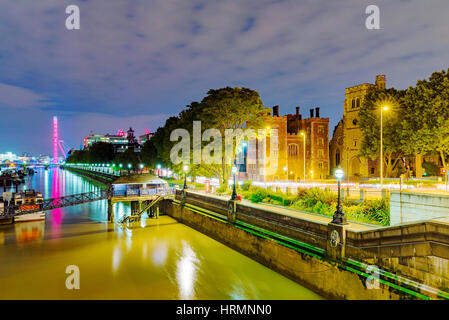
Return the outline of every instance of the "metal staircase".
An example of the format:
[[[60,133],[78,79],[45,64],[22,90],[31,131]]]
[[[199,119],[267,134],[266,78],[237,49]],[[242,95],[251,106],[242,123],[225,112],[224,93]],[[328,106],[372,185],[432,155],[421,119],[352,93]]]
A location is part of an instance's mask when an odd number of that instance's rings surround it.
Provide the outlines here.
[[[121,223],[132,222],[136,222],[141,220],[141,217],[143,213],[144,213],[152,207],[157,203],[163,199],[167,196],[171,196],[170,195],[164,194],[157,194],[155,198],[142,210],[136,214],[132,214],[129,216],[124,217],[120,222]]]

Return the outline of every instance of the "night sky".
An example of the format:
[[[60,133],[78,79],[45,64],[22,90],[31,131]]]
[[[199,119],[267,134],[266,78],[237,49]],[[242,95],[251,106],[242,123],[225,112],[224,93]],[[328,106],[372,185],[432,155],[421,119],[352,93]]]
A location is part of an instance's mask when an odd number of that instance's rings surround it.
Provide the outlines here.
[[[388,87],[405,88],[434,72],[449,68],[449,0],[443,0],[331,0],[209,0],[205,1],[185,0],[91,0],[87,1],[39,0],[0,0],[0,154],[7,151],[51,154],[51,117],[59,116],[61,137],[68,146],[79,148],[83,137],[91,133],[114,133],[120,128],[126,129],[131,125],[139,135],[146,129],[153,131],[165,122],[166,117],[177,114],[184,106],[203,97],[209,89],[230,86],[248,87],[259,91],[265,106],[280,105],[280,114],[293,113],[298,104],[305,116],[311,107],[321,107],[321,117],[330,117],[330,133],[341,117],[345,88],[361,83],[374,82],[376,74],[386,74]],[[379,5],[381,30],[366,30],[365,25],[365,7],[371,4]],[[71,4],[79,5],[81,13],[81,30],[67,30],[65,8]]]

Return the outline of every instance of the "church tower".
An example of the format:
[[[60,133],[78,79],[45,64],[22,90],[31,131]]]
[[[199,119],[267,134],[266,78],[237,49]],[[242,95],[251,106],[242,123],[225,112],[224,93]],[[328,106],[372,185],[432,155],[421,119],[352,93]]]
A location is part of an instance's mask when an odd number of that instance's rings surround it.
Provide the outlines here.
[[[332,138],[336,146],[331,146],[331,149],[335,149],[332,154],[338,158],[338,162],[350,178],[365,177],[373,176],[378,174],[377,164],[377,160],[373,161],[360,156],[360,152],[363,136],[360,126],[359,112],[366,94],[372,89],[385,89],[386,85],[386,79],[385,75],[377,75],[375,84],[366,83],[358,85],[345,89],[345,96],[343,117],[343,121],[339,123],[339,126],[343,126],[342,130],[336,130],[343,136]]]

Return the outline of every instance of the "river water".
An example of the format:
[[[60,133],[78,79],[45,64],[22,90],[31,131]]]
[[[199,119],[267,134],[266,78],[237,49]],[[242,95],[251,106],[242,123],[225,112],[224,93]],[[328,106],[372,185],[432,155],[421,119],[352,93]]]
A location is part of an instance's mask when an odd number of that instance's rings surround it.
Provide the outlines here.
[[[144,219],[134,227],[125,227],[107,222],[107,202],[104,200],[48,211],[46,222],[26,222],[0,226],[0,299],[322,299],[317,294],[286,278],[239,253],[167,216],[162,216],[158,219]],[[100,184],[59,168],[40,170],[26,181],[26,188],[39,190],[47,198],[86,192],[101,188]],[[75,266],[79,269],[80,290],[68,290],[65,281],[73,271],[67,271],[67,266]],[[128,211],[130,206],[117,204],[115,221]]]

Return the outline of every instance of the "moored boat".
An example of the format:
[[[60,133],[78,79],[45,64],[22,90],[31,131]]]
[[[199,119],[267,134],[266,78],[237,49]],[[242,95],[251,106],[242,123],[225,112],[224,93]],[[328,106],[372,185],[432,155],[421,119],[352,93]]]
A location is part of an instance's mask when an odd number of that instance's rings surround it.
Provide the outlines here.
[[[45,212],[43,211],[39,211],[41,212],[29,213],[25,213],[14,216],[14,222],[21,222],[34,221],[45,220],[46,216]]]

